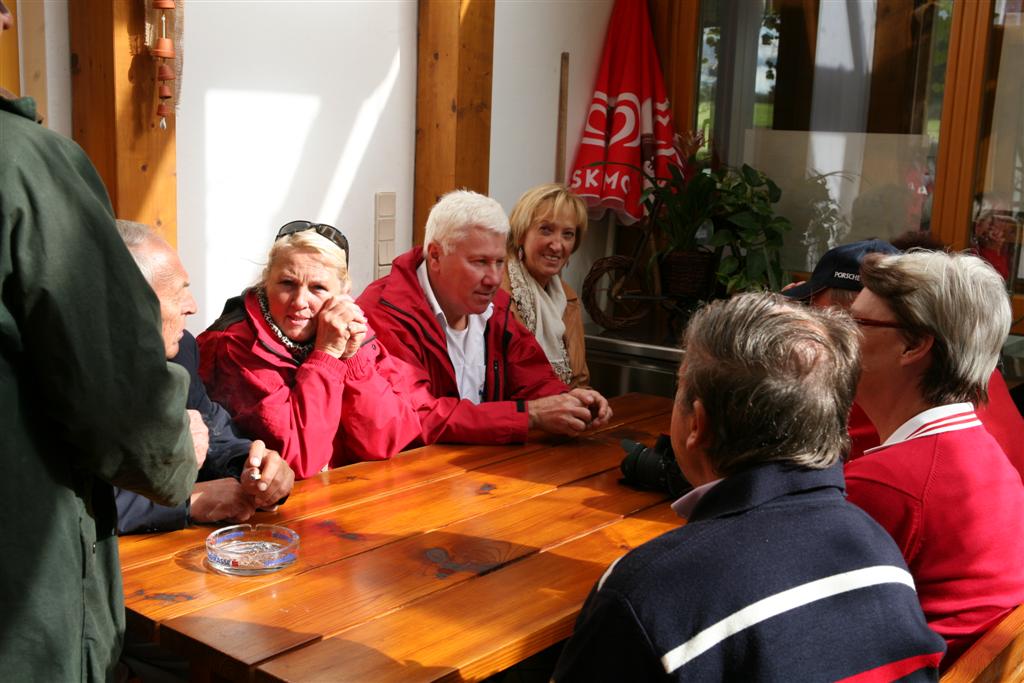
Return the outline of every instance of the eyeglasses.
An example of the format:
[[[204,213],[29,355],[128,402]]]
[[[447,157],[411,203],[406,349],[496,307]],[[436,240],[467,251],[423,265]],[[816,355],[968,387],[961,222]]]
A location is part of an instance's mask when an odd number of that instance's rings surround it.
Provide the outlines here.
[[[290,235],[308,230],[312,230],[329,240],[344,252],[346,265],[349,263],[349,246],[348,241],[341,231],[327,224],[313,223],[308,221],[301,220],[290,222],[281,227],[278,232],[275,241],[284,237]]]
[[[885,321],[859,317],[854,316],[852,318],[855,323],[861,326],[868,327],[888,328],[897,329],[904,329],[905,327],[902,323],[891,321]]]

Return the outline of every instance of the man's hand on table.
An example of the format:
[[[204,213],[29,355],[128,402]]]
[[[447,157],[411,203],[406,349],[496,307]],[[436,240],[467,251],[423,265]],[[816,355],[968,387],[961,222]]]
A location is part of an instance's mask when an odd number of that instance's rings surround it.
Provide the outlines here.
[[[582,388],[576,388],[571,391],[570,394],[577,397],[580,401],[590,412],[591,418],[587,428],[595,428],[603,426],[609,422],[612,416],[612,410],[607,401],[600,393],[592,389]]]
[[[198,523],[210,523],[223,521],[244,522],[252,516],[256,508],[250,496],[246,494],[239,482],[232,478],[224,478],[210,481],[196,483],[191,496],[189,517],[192,521]]]
[[[529,417],[529,429],[537,428],[549,433],[574,436],[583,432],[589,424],[592,417],[589,409],[580,398],[572,393],[565,393],[533,400],[527,402],[527,410]]]
[[[245,468],[241,475],[241,487],[252,499],[256,507],[262,509],[273,509],[278,501],[290,494],[296,477],[290,467],[277,452],[266,448],[262,441],[256,440],[252,444]]]

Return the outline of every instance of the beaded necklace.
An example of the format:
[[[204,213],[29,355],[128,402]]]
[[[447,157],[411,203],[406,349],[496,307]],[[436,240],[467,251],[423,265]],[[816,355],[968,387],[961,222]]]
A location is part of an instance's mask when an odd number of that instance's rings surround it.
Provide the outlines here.
[[[313,350],[314,342],[298,343],[287,337],[274,321],[269,310],[269,305],[265,289],[261,287],[257,291],[257,297],[262,314],[265,320],[276,337],[300,363],[304,361]]]

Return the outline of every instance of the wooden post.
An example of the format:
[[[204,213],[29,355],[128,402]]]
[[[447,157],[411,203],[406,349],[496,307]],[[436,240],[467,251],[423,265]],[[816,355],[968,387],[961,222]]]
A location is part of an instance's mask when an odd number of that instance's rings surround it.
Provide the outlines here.
[[[3,35],[0,39],[0,87],[8,90],[17,95],[21,94],[18,35],[22,31],[17,14],[17,2],[5,3],[14,21],[12,28],[7,31],[3,31]]]
[[[494,0],[419,0],[418,66],[416,132],[416,159],[414,175],[413,230],[414,243],[422,244],[425,222],[430,209],[440,196],[453,189],[464,188],[483,193],[488,191],[494,16]]]
[[[700,0],[647,0],[654,42],[661,66],[667,95],[671,104],[673,120],[676,132],[684,134],[694,129],[696,118],[696,101],[698,85],[698,60],[700,45]]]
[[[978,136],[980,128],[985,63],[988,52],[988,40],[992,19],[992,0],[977,0],[977,2],[955,3],[949,43],[947,69],[940,127],[942,139],[939,145],[932,218],[932,235],[957,250],[966,248],[972,213],[975,175],[978,163]]]
[[[48,123],[47,57],[46,59],[46,32],[43,2],[27,2],[22,4],[22,10],[17,19],[18,29],[21,36],[22,53],[22,65],[25,78],[21,85],[21,95],[31,97],[35,100],[38,114],[43,119],[44,123]],[[18,43],[11,35],[12,42]],[[5,61],[0,57],[0,65]]]
[[[569,73],[569,52],[562,52],[561,54],[558,108],[558,117],[556,139],[555,182],[564,184],[566,169],[566,146]]]
[[[143,3],[124,0],[97,3],[90,0],[70,0],[69,5],[69,22],[72,59],[72,136],[85,150],[96,166],[107,188],[117,217],[152,225],[172,246],[176,244],[176,183],[175,116],[168,117],[166,130],[159,129],[156,114],[155,78],[156,64],[143,43],[145,18]]]

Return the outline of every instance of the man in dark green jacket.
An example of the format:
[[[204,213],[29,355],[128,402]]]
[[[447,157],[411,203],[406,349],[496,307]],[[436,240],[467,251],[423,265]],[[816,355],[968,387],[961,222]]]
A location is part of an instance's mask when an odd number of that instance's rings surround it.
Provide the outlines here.
[[[108,197],[96,171],[78,146],[37,124],[32,99],[9,100],[0,95],[0,456],[4,464],[0,493],[5,509],[3,556],[0,569],[0,678],[13,681],[105,680],[111,676],[118,657],[124,625],[123,599],[117,551],[116,514],[111,484],[146,495],[163,504],[179,504],[189,495],[198,470],[185,407],[188,377],[184,369],[169,366],[165,358],[157,302],[118,235]],[[0,1],[0,34],[11,18]]]

